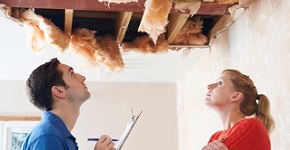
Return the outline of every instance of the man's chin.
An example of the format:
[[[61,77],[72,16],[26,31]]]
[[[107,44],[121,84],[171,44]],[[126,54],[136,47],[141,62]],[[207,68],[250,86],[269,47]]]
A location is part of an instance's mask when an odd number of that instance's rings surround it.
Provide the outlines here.
[[[88,91],[88,94],[86,100],[90,99],[91,95]]]
[[[89,93],[88,99],[91,98],[91,94]]]

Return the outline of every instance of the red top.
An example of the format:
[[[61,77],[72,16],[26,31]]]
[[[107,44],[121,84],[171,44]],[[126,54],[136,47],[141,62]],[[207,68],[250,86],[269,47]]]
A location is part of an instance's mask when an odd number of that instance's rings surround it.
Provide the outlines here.
[[[225,142],[222,142],[227,146],[229,150],[271,150],[271,145],[269,137],[266,129],[260,120],[259,120],[255,118],[248,118],[250,119],[245,119],[240,121],[237,123],[231,128],[227,130],[219,131],[212,135],[212,136],[209,141],[209,143],[217,139]]]

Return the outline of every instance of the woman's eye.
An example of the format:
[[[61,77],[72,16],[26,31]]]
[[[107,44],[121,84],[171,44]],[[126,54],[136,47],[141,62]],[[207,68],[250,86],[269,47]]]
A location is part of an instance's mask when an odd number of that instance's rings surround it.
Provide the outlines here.
[[[218,86],[219,85],[222,85],[222,81],[217,81]]]

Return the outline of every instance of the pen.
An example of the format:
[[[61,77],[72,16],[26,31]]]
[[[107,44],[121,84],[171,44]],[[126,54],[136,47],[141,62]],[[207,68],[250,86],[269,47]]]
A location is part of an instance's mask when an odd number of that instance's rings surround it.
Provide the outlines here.
[[[91,141],[98,141],[100,139],[98,138],[89,138],[86,140]],[[119,141],[119,139],[112,139],[112,141]]]

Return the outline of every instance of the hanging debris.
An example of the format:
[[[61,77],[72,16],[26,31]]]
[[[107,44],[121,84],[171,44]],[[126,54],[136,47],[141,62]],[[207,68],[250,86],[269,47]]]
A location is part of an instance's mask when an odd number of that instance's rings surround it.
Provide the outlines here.
[[[169,45],[165,37],[165,34],[161,34],[158,38],[156,44],[153,42],[151,38],[147,35],[137,37],[133,42],[124,42],[122,45],[122,50],[125,52],[133,51],[143,53],[145,54],[150,53],[167,53],[169,48]]]
[[[146,0],[145,4],[145,10],[140,24],[138,30],[138,32],[145,32],[149,34],[149,35],[152,39],[155,44],[160,34],[165,32],[166,31],[165,28],[168,23],[168,16],[172,6],[172,2],[169,0]]]
[[[35,14],[32,10],[28,10],[21,14],[21,16],[20,20],[28,27],[31,32],[32,30],[32,35],[29,36],[32,43],[31,45],[33,50],[39,50],[44,47],[36,42],[43,42],[45,38],[45,40],[57,49],[63,52],[66,50],[69,45],[70,39],[70,37],[64,33],[61,29],[54,25],[54,23],[40,15]]]
[[[181,30],[177,35],[173,41],[172,44],[177,45],[203,45],[207,43],[208,41],[207,37],[202,33],[203,23],[203,19],[202,21],[200,17],[196,17],[192,19],[188,19],[184,25]]]
[[[81,67],[86,67],[90,66],[95,68],[99,71],[103,64],[108,71],[109,72],[113,72],[118,71],[122,69],[124,69],[124,65],[121,53],[120,52],[119,47],[115,40],[111,37],[109,36],[95,37],[95,31],[91,31],[87,29],[83,28],[74,31],[71,37],[71,40],[69,50],[74,54],[75,54],[77,60],[79,60]]]

